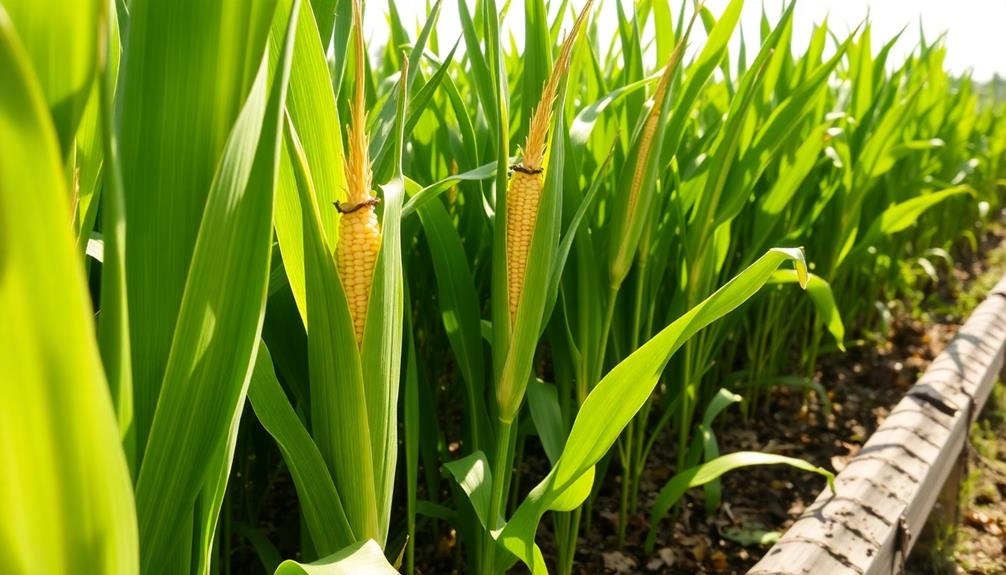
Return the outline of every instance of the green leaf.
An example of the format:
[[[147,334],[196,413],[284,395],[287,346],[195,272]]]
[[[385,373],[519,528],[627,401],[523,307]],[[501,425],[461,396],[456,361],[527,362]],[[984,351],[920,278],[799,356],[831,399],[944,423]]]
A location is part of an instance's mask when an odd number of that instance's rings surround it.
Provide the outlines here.
[[[830,284],[822,278],[814,274],[809,274],[805,282],[804,289],[811,300],[819,316],[834,339],[839,349],[845,351],[844,341],[845,329],[841,314],[836,304]],[[768,284],[799,283],[800,279],[794,271],[788,270],[779,270],[773,274]]]
[[[277,380],[269,351],[263,341],[260,345],[248,392],[248,398],[259,421],[274,439],[292,476],[305,522],[316,550],[322,555],[333,553],[356,540],[354,536],[341,500],[321,453],[298,417]]]
[[[705,185],[691,217],[686,235],[686,255],[691,274],[687,281],[688,293],[703,295],[707,292],[705,286],[699,284],[706,278],[716,278],[715,274],[698,272],[707,269],[702,263],[710,241],[716,239],[722,228],[724,224],[734,217],[740,208],[730,206],[739,203],[743,205],[751,191],[748,187],[741,185],[727,186],[732,167],[736,164],[743,166],[745,162],[738,162],[738,155],[742,154],[741,141],[749,110],[754,102],[766,69],[775,48],[787,29],[795,4],[791,2],[784,13],[782,25],[776,27],[765,41],[751,67],[742,79],[731,101],[725,122],[721,130],[721,135],[712,152]]]
[[[462,181],[477,181],[484,180],[495,175],[496,171],[496,162],[491,162],[465,172],[454,174],[421,189],[409,192],[409,199],[402,209],[402,219],[406,218],[415,212],[423,205]]]
[[[322,47],[327,48],[332,37],[336,19],[340,16],[347,20],[352,20],[348,12],[337,15],[337,6],[340,0],[312,0],[310,3],[313,13],[313,18],[317,23],[317,27]]]
[[[529,409],[536,429],[550,463],[554,465],[563,449],[567,433],[562,424],[563,418],[558,398],[558,392],[555,386],[534,378],[529,384],[527,391]]]
[[[595,467],[590,467],[579,477],[552,502],[549,508],[551,510],[561,512],[570,512],[581,506],[591,491],[595,474]]]
[[[129,225],[126,230],[126,273],[133,361],[137,442],[141,455],[151,425],[174,336],[193,254],[211,187],[236,120],[257,77],[275,10],[275,0],[226,0],[208,3],[198,0],[130,0],[128,38],[123,55],[120,84],[117,90],[117,122],[125,205]]]
[[[80,253],[86,253],[86,246],[96,220],[101,197],[102,169],[104,160],[103,139],[103,111],[100,100],[99,87],[96,81],[92,89],[90,97],[83,113],[76,137],[75,163],[77,187],[75,200],[76,206],[75,218],[77,226],[77,245]]]
[[[712,428],[713,422],[720,413],[732,404],[742,402],[742,397],[725,389],[721,388],[706,408],[702,421],[699,425],[698,432],[693,439],[693,443],[686,459],[686,466],[693,466],[698,463],[700,457],[707,462],[719,456],[719,448],[715,433]],[[721,499],[721,484],[718,478],[704,485],[705,505],[707,514],[711,515],[719,506]]]
[[[768,192],[759,196],[757,200],[758,211],[754,217],[754,240],[748,252],[757,255],[763,247],[772,240],[771,234],[781,222],[780,216],[793,199],[802,184],[811,172],[820,157],[825,144],[825,135],[829,124],[822,124],[809,133],[792,154],[792,156],[784,159],[780,168],[780,176],[773,181]],[[781,237],[783,233],[775,232]]]
[[[407,87],[409,82],[408,67],[402,70],[399,80],[397,104],[394,128],[392,135],[394,172],[391,179],[381,186],[383,211],[381,219],[381,239],[373,277],[366,315],[366,323],[360,352],[372,451],[375,475],[374,479],[378,506],[379,536],[377,540],[383,544],[388,535],[398,454],[398,413],[402,347],[404,276],[402,266],[401,212],[405,188],[404,177],[402,173],[402,156],[405,146],[404,131],[406,111],[408,107]],[[357,469],[347,468],[346,473],[356,473]]]
[[[451,522],[457,521],[457,513],[452,509],[446,506],[425,500],[420,500],[416,502],[417,508],[417,513],[426,517],[445,520]]]
[[[290,560],[284,561],[277,569],[274,575],[394,575],[398,573],[390,564],[385,557],[380,545],[373,540],[367,540],[350,546],[338,552],[315,562],[303,564]]]
[[[916,223],[919,217],[927,210],[952,197],[963,194],[974,195],[974,191],[968,185],[961,185],[939,191],[924,194],[890,206],[881,213],[872,223],[858,244],[856,251],[863,250],[872,245],[882,238],[901,231]]]
[[[589,140],[594,128],[601,117],[602,113],[611,106],[620,102],[630,95],[662,77],[660,72],[645,78],[620,87],[609,93],[599,100],[585,107],[579,111],[573,121],[569,130],[570,140],[574,147],[581,147],[586,145]]]
[[[176,330],[136,488],[143,573],[159,573],[178,565],[177,553],[187,557],[191,542],[184,526],[199,495],[202,502],[194,517],[198,531],[196,559],[202,566],[208,559],[216,518],[226,484],[237,427],[261,332],[266,297],[272,241],[272,208],[280,144],[280,131],[299,2],[294,1],[279,66],[271,88],[266,92],[267,63],[263,57],[253,89],[231,134],[208,197],[178,317]]]
[[[729,40],[738,22],[743,6],[743,0],[731,0],[710,32],[699,56],[688,68],[686,72],[687,79],[680,91],[676,91],[674,109],[667,128],[667,153],[676,154],[684,134],[687,120],[691,117],[700,92],[727,53]]]
[[[411,575],[415,573],[416,517],[420,511],[416,501],[419,484],[418,472],[421,437],[421,422],[419,392],[419,370],[417,362],[417,347],[415,343],[411,300],[407,280],[404,284],[405,293],[404,302],[405,308],[404,317],[405,321],[404,336],[406,338],[407,352],[405,368],[405,388],[403,401],[404,413],[403,429],[405,433],[403,450],[406,458],[405,478],[407,525],[406,574]]]
[[[412,133],[428,108],[434,101],[433,99],[439,88],[444,82],[457,49],[460,43],[460,38],[445,58],[440,64],[433,75],[409,101],[405,118],[405,133]],[[373,142],[379,145],[379,151],[372,161],[375,175],[379,176],[389,173],[392,168],[390,151],[394,148],[394,142],[392,138],[386,137],[382,142]],[[439,0],[433,10],[439,10],[439,5],[443,0]],[[388,102],[397,102],[397,98],[391,98]],[[437,16],[431,14],[431,20]],[[414,73],[419,74],[418,69]]]
[[[2,6],[0,10],[0,117],[0,263],[0,383],[0,503],[0,563],[8,573],[78,574],[82,567],[99,575],[136,573],[138,568],[137,532],[130,479],[94,335],[91,306],[69,223],[70,212],[62,170],[60,149],[42,88],[36,81],[29,58]]]
[[[370,151],[375,167],[375,178],[386,178],[383,161],[389,145],[396,145],[399,116],[397,112],[401,106],[403,97],[411,94],[416,78],[420,76],[420,62],[431,34],[439,19],[443,0],[436,0],[423,27],[409,52],[407,66],[411,72],[405,80],[404,89],[392,92],[378,112],[371,136]],[[441,71],[431,79],[434,88],[447,69],[446,62],[441,67]],[[422,113],[422,104],[414,110],[409,110],[410,115]],[[415,102],[422,102],[418,94]],[[396,46],[404,43],[395,42]]]
[[[727,390],[721,388],[714,397],[707,407],[703,416],[702,424],[710,428],[714,420],[722,411],[731,405],[742,401],[742,397]]]
[[[346,180],[342,137],[333,137],[333,132],[342,128],[323,47],[320,41],[313,13],[306,11],[301,17],[297,27],[288,100],[286,110],[294,126],[305,153],[305,159],[312,177],[314,199],[319,206],[325,206],[325,210],[320,212],[322,235],[330,246],[335,246],[338,229],[338,212],[331,208],[334,201],[345,200]],[[305,223],[302,218],[303,208],[294,171],[293,152],[286,149],[282,156],[279,182],[276,193],[275,228],[286,274],[303,322],[307,326],[307,301],[305,279]],[[282,31],[281,22],[274,22],[272,38],[274,48]],[[349,3],[345,2],[343,20],[351,20]],[[280,9],[290,5],[292,0],[280,0]]]
[[[840,62],[848,46],[848,40],[838,46],[834,55],[825,63],[817,67],[809,77],[766,118],[756,118],[761,126],[747,150],[743,151],[737,169],[731,170],[726,189],[735,191],[728,194],[724,207],[717,216],[717,223],[727,222],[737,216],[743,208],[755,184],[780,152],[790,143],[808,115],[816,111],[828,80]],[[780,175],[785,191],[777,191],[776,203],[784,198],[779,197],[801,182],[806,173],[801,175],[799,170],[792,175],[783,170]],[[809,137],[821,143],[822,133],[813,132]],[[791,24],[791,11],[787,11],[786,26]],[[802,150],[806,156],[814,149],[813,143],[810,149]],[[771,79],[765,77],[765,87],[769,88]],[[796,3],[790,3],[791,10]],[[810,160],[801,158],[805,162]]]
[[[443,467],[449,472],[468,497],[483,528],[488,528],[488,519],[493,479],[485,454],[481,451],[475,451],[467,456],[450,462],[444,463]],[[493,529],[497,528],[502,525],[502,518],[495,518]]]
[[[841,246],[834,267],[838,267],[850,253],[857,238],[863,203],[874,182],[894,166],[894,158],[890,153],[917,106],[922,85],[918,85],[906,96],[886,109],[875,126],[871,124],[864,124],[859,127],[860,133],[870,129],[852,167],[852,177],[842,213],[837,236],[837,245]]]
[[[491,70],[488,59],[481,46],[477,29],[471,15],[467,0],[457,0],[458,12],[465,44],[465,55],[469,62],[473,79],[472,83],[483,109],[490,119],[490,125],[496,125],[498,111],[497,107],[498,103],[506,103],[497,99],[498,95],[494,91],[495,87],[493,81],[495,70]],[[506,152],[506,143],[504,142],[501,159],[505,162]],[[493,66],[497,65],[493,61]]]
[[[466,394],[467,406],[466,416],[471,427],[472,450],[478,450],[490,439],[489,418],[484,399],[485,371],[482,340],[480,330],[480,312],[478,295],[459,234],[442,203],[437,201],[424,204],[418,211],[429,246],[437,285],[437,299],[444,328],[462,376]]]
[[[251,545],[263,566],[266,572],[274,572],[282,560],[280,553],[273,543],[270,541],[263,531],[241,521],[234,521],[231,525],[233,532],[245,538]]]
[[[133,415],[133,387],[125,267],[125,238],[126,220],[118,143],[114,125],[114,104],[113,99],[117,70],[117,45],[118,29],[114,12],[109,12],[110,23],[106,45],[109,54],[105,60],[108,64],[100,73],[94,114],[96,123],[100,120],[100,137],[94,137],[102,143],[102,151],[93,155],[103,158],[102,175],[104,191],[100,194],[103,213],[103,254],[101,274],[100,310],[97,329],[99,347],[119,425],[120,435],[132,478],[136,478],[136,439]],[[93,212],[97,212],[97,203],[92,197]]]
[[[57,133],[61,158],[65,158],[71,150],[73,140],[91,93],[99,45],[99,14],[103,13],[101,0],[5,0],[4,5],[30,60]]]
[[[348,49],[352,28],[352,0],[336,0],[334,28],[330,43],[324,43],[323,53],[327,53],[329,46],[332,50],[331,77],[334,93],[337,97],[345,75],[347,61],[352,52]]]
[[[755,452],[736,452],[721,456],[704,464],[679,472],[661,489],[654,504],[650,519],[650,531],[645,542],[648,552],[652,550],[656,534],[656,529],[661,519],[688,489],[706,484],[735,469],[757,465],[771,465],[784,464],[805,471],[816,473],[826,478],[830,489],[834,491],[834,474],[827,470],[813,465],[803,460],[774,454]]]
[[[552,264],[552,270],[546,297],[545,317],[550,318],[557,300],[564,270],[571,250],[581,229],[585,217],[599,195],[604,181],[603,175],[614,154],[614,146],[612,146],[607,156],[595,175],[589,188],[567,225],[566,231],[559,243],[557,251]],[[546,328],[543,324],[542,331]]]
[[[525,44],[522,56],[524,66],[522,80],[521,132],[513,136],[520,138],[526,136],[529,128],[534,107],[538,106],[542,90],[552,68],[552,49],[548,23],[548,9],[543,0],[524,0],[524,32]]]

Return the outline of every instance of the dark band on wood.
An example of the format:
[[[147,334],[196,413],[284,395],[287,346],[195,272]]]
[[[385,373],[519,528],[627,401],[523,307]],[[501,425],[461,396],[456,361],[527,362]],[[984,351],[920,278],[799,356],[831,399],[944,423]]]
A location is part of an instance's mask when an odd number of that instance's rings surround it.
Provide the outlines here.
[[[343,214],[347,214],[355,212],[366,207],[370,207],[375,206],[380,203],[380,198],[374,197],[354,205],[347,208],[342,205],[340,201],[334,201],[333,204],[339,213]]]
[[[510,167],[512,171],[515,171],[531,175],[539,174],[543,172],[543,168],[536,168],[532,169],[527,167],[522,164],[515,164]]]

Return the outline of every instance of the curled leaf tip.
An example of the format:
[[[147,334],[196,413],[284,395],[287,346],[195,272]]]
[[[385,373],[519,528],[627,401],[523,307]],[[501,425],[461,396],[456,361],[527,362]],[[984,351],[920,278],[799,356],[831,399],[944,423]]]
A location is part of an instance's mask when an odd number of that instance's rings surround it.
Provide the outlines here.
[[[809,278],[807,268],[805,262],[799,260],[796,264],[796,269],[798,277],[799,284],[802,289],[806,289],[809,281]]]

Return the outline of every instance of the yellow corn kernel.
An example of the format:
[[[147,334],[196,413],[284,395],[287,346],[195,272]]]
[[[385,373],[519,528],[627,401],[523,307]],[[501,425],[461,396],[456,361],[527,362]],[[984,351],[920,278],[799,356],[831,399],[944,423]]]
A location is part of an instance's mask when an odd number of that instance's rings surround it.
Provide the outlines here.
[[[511,321],[515,321],[518,305],[523,288],[531,240],[536,222],[543,183],[541,172],[523,169],[519,166],[514,169],[508,184],[507,201],[507,263],[508,299]]]
[[[336,252],[337,264],[353,322],[356,339],[358,346],[362,343],[370,292],[380,245],[380,225],[373,205],[364,205],[358,209],[342,215]]]
[[[381,240],[381,229],[374,207],[378,200],[370,193],[372,175],[365,132],[365,117],[364,70],[365,54],[362,37],[362,4],[357,0],[353,4],[353,20],[356,31],[353,44],[356,57],[356,82],[350,109],[350,124],[347,128],[348,149],[346,159],[346,170],[348,189],[346,205],[335,204],[341,213],[338,242],[336,249],[336,263],[352,319],[357,345],[362,346],[369,298]]]

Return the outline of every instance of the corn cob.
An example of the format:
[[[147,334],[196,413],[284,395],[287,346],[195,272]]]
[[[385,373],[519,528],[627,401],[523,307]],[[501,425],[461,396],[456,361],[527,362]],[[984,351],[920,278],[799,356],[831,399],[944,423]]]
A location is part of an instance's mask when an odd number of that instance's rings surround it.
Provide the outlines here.
[[[632,183],[629,189],[630,193],[628,200],[629,207],[627,211],[630,219],[635,212],[646,164],[644,159],[649,156],[662,110],[663,101],[677,62],[680,57],[682,44],[675,50],[670,61],[666,66],[653,97],[653,104],[645,121],[641,138],[640,150],[633,170]]]
[[[523,289],[529,250],[536,223],[543,185],[543,164],[548,129],[552,122],[555,101],[560,80],[567,71],[573,43],[593,0],[588,0],[577,18],[573,28],[564,40],[559,56],[544,88],[538,105],[533,112],[531,121],[519,163],[512,167],[512,172],[507,191],[507,268],[508,300],[511,322],[515,321],[519,302]]]
[[[633,172],[632,184],[630,188],[629,207],[628,214],[634,214],[645,169],[645,163],[643,159],[649,156],[655,134],[662,111],[664,99],[672,77],[682,57],[686,42],[682,40],[674,49],[665,68],[653,97],[653,104],[648,114],[643,130],[640,150]],[[685,40],[689,37],[696,18],[697,11],[689,23],[688,28],[684,36]]]
[[[640,250],[638,235],[634,241],[628,230],[642,225],[642,220],[638,219],[638,211],[648,165],[654,152],[655,137],[663,111],[664,101],[674,73],[682,57],[687,41],[697,17],[698,11],[692,17],[682,39],[677,45],[669,58],[652,99],[652,106],[648,112],[638,138],[638,151],[631,167],[631,179],[628,186],[624,212],[616,218],[620,218],[615,227],[622,232],[616,235],[609,272],[612,289],[617,289],[624,281],[638,248],[641,259],[647,257],[645,244]]]
[[[347,127],[348,150],[346,165],[348,201],[344,204],[337,202],[336,207],[342,215],[340,223],[336,254],[338,272],[345,292],[353,323],[357,344],[362,345],[363,336],[369,299],[381,238],[381,229],[375,209],[378,200],[371,191],[372,172],[368,155],[367,139],[364,129],[365,115],[364,84],[365,54],[362,36],[362,8],[360,0],[354,0],[353,5],[354,26],[356,30],[354,46],[356,54],[355,92],[351,107],[351,124]]]

